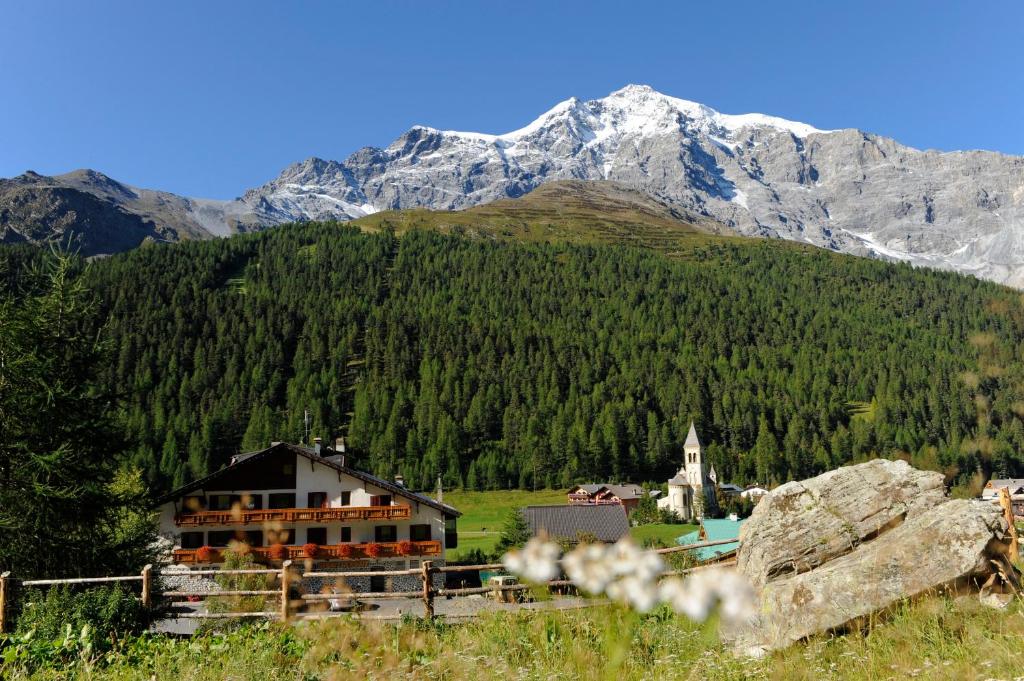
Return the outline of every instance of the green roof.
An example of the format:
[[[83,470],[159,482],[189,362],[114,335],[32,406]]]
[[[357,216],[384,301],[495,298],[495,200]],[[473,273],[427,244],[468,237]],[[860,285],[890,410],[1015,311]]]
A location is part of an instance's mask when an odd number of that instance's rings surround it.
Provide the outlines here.
[[[719,545],[695,549],[691,552],[701,562],[711,560],[723,554],[736,550],[740,544],[738,540],[740,528],[746,519],[734,521],[727,519],[706,519],[701,522],[706,538],[702,541],[715,541],[729,539],[736,539],[737,541]],[[699,531],[693,531],[677,538],[676,543],[681,546],[700,542]]]

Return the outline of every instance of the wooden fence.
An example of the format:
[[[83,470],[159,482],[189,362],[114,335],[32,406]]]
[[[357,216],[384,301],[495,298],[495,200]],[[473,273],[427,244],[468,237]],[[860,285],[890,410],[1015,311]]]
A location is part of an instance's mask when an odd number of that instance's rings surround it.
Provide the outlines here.
[[[262,618],[286,621],[295,618],[325,616],[325,612],[304,612],[295,606],[348,598],[359,599],[422,599],[424,618],[434,618],[434,601],[436,597],[457,597],[529,590],[538,587],[567,587],[573,585],[569,580],[555,579],[541,585],[517,584],[460,588],[434,587],[434,575],[504,569],[502,563],[434,566],[433,561],[424,561],[419,568],[400,570],[366,571],[296,571],[291,560],[284,560],[279,568],[172,570],[160,571],[161,575],[169,578],[182,577],[262,575],[277,582],[276,588],[258,589],[179,590],[154,591],[155,572],[150,564],[145,566],[139,575],[90,578],[17,580],[8,572],[0,574],[0,633],[8,632],[10,623],[8,615],[13,610],[21,588],[62,585],[93,585],[115,583],[139,583],[141,604],[148,609],[153,608],[158,600],[171,608],[166,617],[188,619],[247,618]],[[302,578],[341,579],[397,576],[417,576],[422,586],[414,591],[400,591],[302,594],[294,601],[290,596],[288,587]],[[174,612],[174,603],[183,599],[210,599],[225,597],[261,597],[277,601],[275,609],[247,612]],[[703,542],[654,550],[659,554],[677,553],[702,548],[736,543],[735,539]],[[662,576],[679,575],[711,567],[735,564],[735,559],[727,559],[682,570],[663,571]]]

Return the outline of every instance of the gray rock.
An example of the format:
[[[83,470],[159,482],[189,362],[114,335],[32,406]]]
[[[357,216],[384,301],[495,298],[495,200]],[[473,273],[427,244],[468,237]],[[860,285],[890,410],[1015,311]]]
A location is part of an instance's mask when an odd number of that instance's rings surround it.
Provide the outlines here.
[[[722,632],[735,648],[755,655],[787,645],[817,633],[840,630],[863,617],[883,610],[902,600],[924,594],[976,584],[993,572],[991,560],[1005,555],[1009,545],[1008,528],[998,506],[978,500],[951,500],[943,497],[940,475],[915,470],[902,462],[875,461],[843,468],[804,482],[784,485],[764,498],[744,528],[737,569],[758,589],[759,610],[748,622]],[[831,507],[835,501],[847,502],[852,506]],[[822,520],[816,529],[813,522],[816,516]]]
[[[738,556],[738,568],[758,590],[772,579],[789,574],[805,572],[846,553],[924,509],[929,509],[944,500],[945,490],[941,473],[914,470],[905,461],[877,460],[841,468],[808,480],[784,484],[762,499],[741,531],[742,548]]]

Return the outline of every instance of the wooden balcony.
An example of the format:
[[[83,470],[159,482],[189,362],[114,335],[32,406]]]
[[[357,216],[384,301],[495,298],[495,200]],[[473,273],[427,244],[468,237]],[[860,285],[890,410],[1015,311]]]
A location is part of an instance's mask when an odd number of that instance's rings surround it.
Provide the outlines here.
[[[436,539],[428,541],[324,545],[318,547],[315,560],[358,560],[362,561],[383,558],[438,556],[442,555],[442,543]],[[201,562],[196,555],[201,549],[178,549],[173,552],[174,562],[181,564],[197,564]],[[250,547],[250,551],[258,560],[267,561],[275,559],[270,555],[278,547]],[[286,550],[288,559],[299,560],[307,558],[304,547],[291,545],[282,547]],[[212,549],[212,555],[207,562],[214,563],[223,562],[222,549]],[[399,547],[403,544],[410,544],[411,551],[403,553]],[[370,546],[376,546],[377,555],[371,556]]]
[[[412,516],[410,506],[395,505],[392,506],[307,508],[245,510],[237,509],[222,511],[199,511],[182,513],[175,517],[175,524],[180,527],[192,527],[208,525],[227,526],[272,523],[312,523],[321,524],[329,522],[362,521],[382,521],[408,519]]]

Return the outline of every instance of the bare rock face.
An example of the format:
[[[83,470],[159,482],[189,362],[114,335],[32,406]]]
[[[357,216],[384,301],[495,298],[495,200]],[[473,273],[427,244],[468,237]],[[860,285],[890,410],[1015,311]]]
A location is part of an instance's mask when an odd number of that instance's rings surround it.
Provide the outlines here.
[[[737,649],[752,653],[781,648],[813,634],[840,629],[861,618],[900,601],[935,590],[965,585],[992,573],[991,559],[1005,554],[1009,543],[1008,528],[999,507],[986,501],[946,499],[940,474],[915,470],[905,463],[879,460],[839,469],[807,481],[785,484],[763,499],[742,531],[737,569],[759,590],[760,610],[747,624],[724,633]]]
[[[777,488],[760,502],[741,532],[742,549],[739,553],[739,569],[758,590],[771,580],[789,574],[805,572],[843,554],[921,511],[935,506],[945,499],[943,476],[935,472],[918,471],[902,461],[875,460],[867,463],[838,469],[809,480],[788,483]]]

